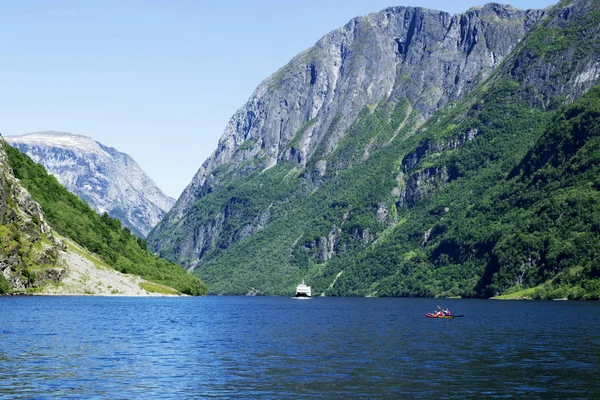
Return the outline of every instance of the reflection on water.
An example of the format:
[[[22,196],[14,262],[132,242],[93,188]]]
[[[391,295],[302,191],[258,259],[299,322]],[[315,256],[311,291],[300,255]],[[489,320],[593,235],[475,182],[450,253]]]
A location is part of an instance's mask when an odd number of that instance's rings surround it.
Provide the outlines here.
[[[0,297],[0,397],[108,397],[112,398],[167,397],[312,398],[316,397],[421,398],[464,398],[525,397],[600,398],[600,304],[596,302],[513,302],[465,300],[322,298],[300,301],[291,298],[229,297],[178,298]],[[466,317],[452,320],[426,319],[423,314],[434,309],[438,303]]]

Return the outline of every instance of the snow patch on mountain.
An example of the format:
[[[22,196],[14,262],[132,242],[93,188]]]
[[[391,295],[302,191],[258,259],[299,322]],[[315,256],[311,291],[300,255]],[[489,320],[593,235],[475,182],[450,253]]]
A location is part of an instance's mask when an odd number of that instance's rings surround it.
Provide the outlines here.
[[[76,150],[83,152],[101,154],[103,152],[98,143],[91,138],[87,136],[65,132],[51,131],[32,133],[20,136],[10,136],[5,139],[10,142],[17,142],[20,144],[25,144],[31,146],[38,146],[53,147]]]
[[[6,141],[28,155],[36,162],[41,164],[69,190],[87,202],[100,213],[106,211],[112,216],[119,219],[137,235],[145,237],[173,205],[175,200],[164,194],[139,166],[132,157],[113,148],[104,145],[87,136],[64,132],[46,131],[17,136],[5,137]]]

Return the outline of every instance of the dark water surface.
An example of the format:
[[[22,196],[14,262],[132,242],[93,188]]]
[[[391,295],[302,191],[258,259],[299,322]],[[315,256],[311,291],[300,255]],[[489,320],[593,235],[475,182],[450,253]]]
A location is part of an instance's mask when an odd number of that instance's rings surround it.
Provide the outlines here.
[[[600,398],[600,302],[544,302],[465,300],[331,298],[300,300],[287,298],[234,297],[176,298],[30,297],[0,297],[0,397],[15,398],[142,398],[350,398]],[[427,320],[423,314],[434,309],[437,304],[465,314],[465,318],[450,320]]]

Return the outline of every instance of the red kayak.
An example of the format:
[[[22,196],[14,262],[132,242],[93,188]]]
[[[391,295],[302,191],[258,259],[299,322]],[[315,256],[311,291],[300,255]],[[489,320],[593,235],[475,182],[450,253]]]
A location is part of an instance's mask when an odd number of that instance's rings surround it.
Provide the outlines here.
[[[449,319],[462,317],[464,316],[463,314],[457,315],[451,315],[453,314],[447,315],[440,315],[437,313],[425,313],[425,316],[428,318],[434,318]]]

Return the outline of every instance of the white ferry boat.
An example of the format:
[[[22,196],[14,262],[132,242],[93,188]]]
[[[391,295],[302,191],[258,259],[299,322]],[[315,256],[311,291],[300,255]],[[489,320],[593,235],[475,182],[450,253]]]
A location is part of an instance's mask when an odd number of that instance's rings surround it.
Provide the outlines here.
[[[311,288],[305,284],[305,283],[303,279],[302,283],[297,286],[296,290],[295,297],[311,297]]]

